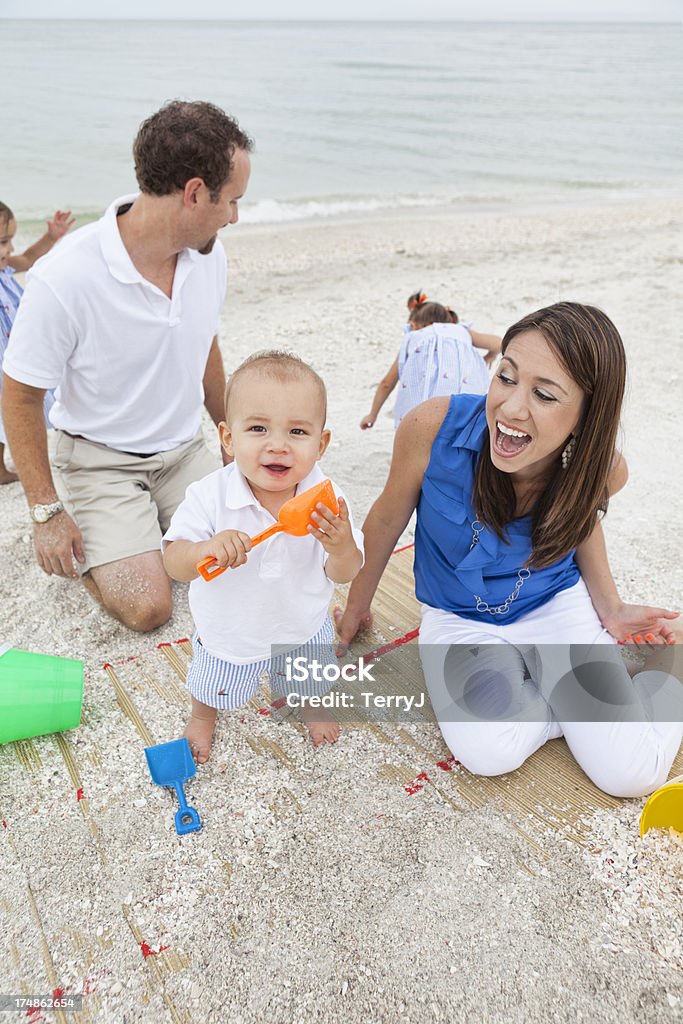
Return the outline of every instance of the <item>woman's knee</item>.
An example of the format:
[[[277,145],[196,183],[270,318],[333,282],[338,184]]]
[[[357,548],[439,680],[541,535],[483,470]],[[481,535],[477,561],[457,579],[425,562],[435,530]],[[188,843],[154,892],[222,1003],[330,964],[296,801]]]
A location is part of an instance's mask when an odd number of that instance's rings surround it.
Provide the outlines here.
[[[626,723],[610,728],[608,723],[601,723],[601,737],[596,734],[594,728],[579,742],[572,736],[568,743],[575,758],[594,784],[605,793],[620,799],[641,797],[647,795],[665,783],[680,742],[680,730],[675,723],[662,723],[663,733],[650,723]]]
[[[454,756],[472,774],[488,777],[502,775],[517,770],[543,743],[546,730],[545,723],[526,722],[500,723],[464,723],[438,722],[445,741]]]
[[[590,766],[588,770],[582,766],[594,784],[601,790],[611,796],[622,799],[636,798],[648,795],[664,784],[667,780],[670,769],[670,761],[664,759],[658,750],[653,750],[651,756],[645,761],[617,764],[611,763]]]

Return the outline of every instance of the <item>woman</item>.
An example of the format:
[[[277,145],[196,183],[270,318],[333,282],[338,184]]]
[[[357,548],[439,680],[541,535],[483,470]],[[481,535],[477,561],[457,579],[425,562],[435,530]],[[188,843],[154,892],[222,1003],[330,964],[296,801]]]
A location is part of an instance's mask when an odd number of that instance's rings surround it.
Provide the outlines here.
[[[622,604],[610,575],[598,514],[626,480],[626,468],[615,447],[626,374],[624,348],[614,325],[600,310],[574,303],[560,303],[527,316],[505,333],[500,365],[486,397],[463,395],[430,400],[409,413],[397,431],[390,475],[364,526],[367,562],[350,589],[346,611],[337,623],[344,644],[369,620],[371,599],[396,541],[417,507],[415,543],[416,595],[423,604],[420,651],[428,690],[446,743],[461,763],[476,774],[493,775],[514,770],[548,739],[563,735],[577,760],[599,788],[618,796],[639,796],[663,784],[681,743],[680,684],[669,672],[675,636],[666,621],[679,613]],[[651,649],[647,670],[630,681],[614,639],[641,631]]]

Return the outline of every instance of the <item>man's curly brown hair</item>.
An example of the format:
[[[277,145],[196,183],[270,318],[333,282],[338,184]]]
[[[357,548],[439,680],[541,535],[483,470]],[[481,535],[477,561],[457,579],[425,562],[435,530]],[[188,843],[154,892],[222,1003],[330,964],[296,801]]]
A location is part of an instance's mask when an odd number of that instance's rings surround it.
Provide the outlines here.
[[[141,192],[162,197],[183,189],[188,180],[195,177],[201,178],[208,189],[212,200],[216,202],[233,169],[233,159],[236,148],[251,153],[254,142],[240,128],[237,122],[214,104],[203,101],[185,101],[173,100],[142,122],[133,146],[136,176]]]

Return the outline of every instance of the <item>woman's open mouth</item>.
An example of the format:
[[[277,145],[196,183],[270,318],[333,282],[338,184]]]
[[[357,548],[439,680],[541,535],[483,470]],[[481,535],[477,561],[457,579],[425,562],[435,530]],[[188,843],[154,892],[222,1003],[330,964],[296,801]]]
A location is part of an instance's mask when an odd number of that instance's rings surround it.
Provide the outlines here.
[[[530,435],[524,432],[511,427],[500,421],[496,421],[496,429],[493,441],[494,452],[502,458],[512,458],[518,455],[522,451],[531,443],[532,439]]]

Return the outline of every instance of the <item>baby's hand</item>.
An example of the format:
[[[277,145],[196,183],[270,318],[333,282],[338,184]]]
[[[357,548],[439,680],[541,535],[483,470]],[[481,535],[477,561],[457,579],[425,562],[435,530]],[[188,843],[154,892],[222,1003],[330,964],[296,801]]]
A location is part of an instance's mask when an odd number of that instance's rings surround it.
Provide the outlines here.
[[[224,530],[214,536],[211,540],[203,542],[198,546],[197,561],[210,557],[215,558],[217,563],[220,567],[227,567],[234,568],[247,562],[247,555],[252,546],[249,536],[241,531],[231,530]]]
[[[330,555],[342,556],[356,546],[350,524],[348,508],[343,498],[338,498],[339,516],[336,515],[322,503],[318,503],[315,510],[311,515],[312,522],[308,527],[308,532],[319,540],[326,552]]]

